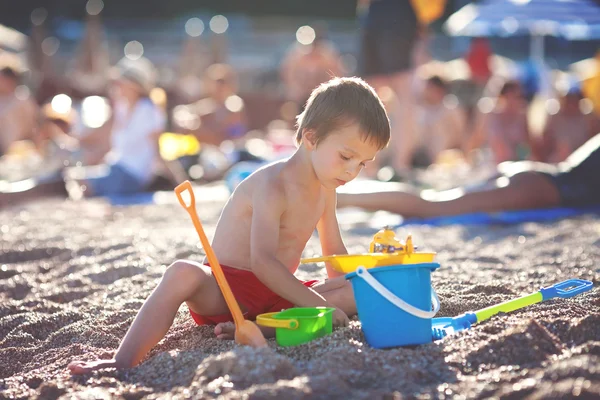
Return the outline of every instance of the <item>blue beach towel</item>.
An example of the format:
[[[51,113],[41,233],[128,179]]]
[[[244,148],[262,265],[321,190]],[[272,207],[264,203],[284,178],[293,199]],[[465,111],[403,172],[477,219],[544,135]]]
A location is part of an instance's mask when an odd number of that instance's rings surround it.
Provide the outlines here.
[[[153,204],[155,192],[143,192],[139,193],[124,195],[109,195],[104,197],[111,205],[116,206],[127,206],[136,205]]]
[[[498,224],[502,225],[515,224],[526,222],[544,222],[586,214],[600,214],[600,206],[595,207],[579,208],[554,208],[513,211],[508,211],[493,213],[472,213],[453,216],[449,216],[426,218],[410,218],[405,220],[397,226],[418,225],[445,226],[450,225],[491,225]]]

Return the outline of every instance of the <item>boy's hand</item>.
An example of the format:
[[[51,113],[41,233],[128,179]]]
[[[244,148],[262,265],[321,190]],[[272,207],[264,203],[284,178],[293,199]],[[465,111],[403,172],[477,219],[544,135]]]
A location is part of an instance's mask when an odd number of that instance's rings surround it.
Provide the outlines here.
[[[345,327],[349,325],[349,319],[347,315],[340,309],[338,308],[337,307],[333,313],[332,318],[333,326],[336,327]]]

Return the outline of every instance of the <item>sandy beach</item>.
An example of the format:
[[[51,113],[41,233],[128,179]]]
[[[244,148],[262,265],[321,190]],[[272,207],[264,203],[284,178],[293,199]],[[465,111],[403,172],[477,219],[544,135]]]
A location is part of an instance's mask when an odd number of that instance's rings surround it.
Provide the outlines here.
[[[108,399],[209,398],[290,399],[313,398],[319,399],[478,398],[521,399],[600,398],[600,292],[598,288],[573,298],[553,300],[483,322],[469,330],[426,345],[385,350],[373,349],[366,343],[356,316],[348,328],[334,330],[332,335],[297,347],[281,348],[271,339],[268,348],[258,350],[236,346],[233,342],[215,340],[211,327],[196,326],[183,305],[169,333],[138,367],[120,371],[109,369],[73,378],[65,367],[72,359],[110,358],[143,302],[158,283],[167,266],[176,259],[203,260],[203,253],[188,215],[178,204],[112,207],[100,199],[76,203],[56,199],[39,201],[0,212],[0,399]],[[509,226],[441,227],[414,226],[395,230],[400,238],[410,232],[422,251],[436,251],[441,268],[431,275],[442,304],[439,316],[452,316],[514,298],[569,278],[589,279],[597,286],[600,279],[600,219],[592,215],[549,223],[529,223]],[[349,211],[339,214],[349,252],[365,252],[372,235],[387,221],[397,221],[397,217]],[[199,214],[211,238],[223,201],[199,203]],[[301,266],[297,274],[300,279],[324,279],[324,267],[312,264]],[[313,236],[304,255],[320,254],[318,239]]]

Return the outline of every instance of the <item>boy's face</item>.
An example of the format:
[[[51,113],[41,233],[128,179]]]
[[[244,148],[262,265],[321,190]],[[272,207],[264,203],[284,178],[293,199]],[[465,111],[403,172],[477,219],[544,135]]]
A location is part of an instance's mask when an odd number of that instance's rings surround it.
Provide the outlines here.
[[[307,142],[307,147],[310,151],[312,163],[316,174],[319,180],[324,187],[330,189],[334,189],[354,179],[359,173],[365,165],[365,163],[372,161],[380,149],[376,145],[364,140],[361,134],[359,125],[355,123],[348,125],[339,127],[331,132],[315,147],[306,135],[303,139]]]

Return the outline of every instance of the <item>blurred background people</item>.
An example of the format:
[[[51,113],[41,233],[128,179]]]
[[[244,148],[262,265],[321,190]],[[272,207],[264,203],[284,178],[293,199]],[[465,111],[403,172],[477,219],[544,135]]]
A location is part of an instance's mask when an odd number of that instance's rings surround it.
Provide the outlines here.
[[[413,165],[427,166],[437,161],[439,155],[446,150],[463,148],[466,135],[466,126],[465,113],[459,105],[456,97],[450,94],[447,82],[437,75],[427,78],[417,108],[417,146],[413,158]],[[421,160],[414,160],[420,156]]]
[[[397,173],[403,172],[411,168],[412,151],[416,135],[415,105],[411,89],[413,76],[413,51],[418,38],[419,26],[417,15],[410,1],[384,0],[358,0],[357,7],[361,26],[358,67],[359,74],[364,78],[380,93],[385,86],[392,89],[395,99],[388,104],[394,105],[388,111],[391,120],[392,134],[390,145],[393,153],[392,164]]]
[[[465,57],[465,59],[469,67],[471,80],[479,86],[484,87],[492,75],[492,71],[490,66],[491,58],[493,54],[488,40],[485,38],[475,38],[471,41],[469,49]]]
[[[591,113],[584,113],[582,110],[582,101],[584,98],[579,88],[573,87],[568,92],[561,96],[558,101],[550,102],[548,107],[551,107],[541,138],[541,146],[538,158],[543,161],[554,163],[563,161],[576,149],[582,145],[596,133],[594,130],[594,119]]]
[[[10,63],[3,57],[0,57],[0,155],[8,152],[12,144],[19,141],[27,139],[32,139],[35,131],[35,126],[37,119],[38,106],[28,90],[25,86],[21,86],[21,72],[18,66]]]
[[[344,75],[345,71],[340,55],[333,43],[328,40],[325,26],[319,23],[315,28],[306,26],[299,29],[297,33],[297,42],[292,45],[281,65],[281,75],[286,91],[286,97],[297,104],[299,114],[304,108],[305,104],[314,88],[334,77]]]
[[[493,160],[496,164],[506,161],[516,161],[526,159],[530,152],[530,137],[527,113],[527,104],[520,83],[515,80],[508,80],[502,84],[495,99],[485,98],[480,101],[479,110],[467,149],[467,151],[486,145],[491,151]]]
[[[238,170],[236,180],[263,164],[293,152],[294,122],[312,89],[333,76],[360,75],[375,87],[389,113],[392,127],[392,142],[360,178],[405,181],[424,187],[440,186],[440,181],[465,183],[492,172],[497,164],[513,160],[560,161],[600,129],[600,110],[596,96],[600,73],[597,49],[591,37],[575,42],[565,38],[548,38],[544,52],[530,52],[530,37],[508,34],[498,38],[493,30],[452,33],[450,27],[464,2],[448,2],[444,0],[361,0],[338,7],[332,3],[308,4],[296,13],[287,2],[274,4],[269,16],[241,1],[227,15],[213,14],[206,5],[186,5],[146,22],[145,16],[157,16],[154,0],[137,9],[140,19],[132,20],[113,4],[105,10],[102,0],[90,0],[70,14],[59,7],[31,9],[20,3],[0,14],[1,22],[22,31],[28,48],[13,45],[8,37],[0,37],[0,153],[0,196],[7,182],[60,176],[65,167],[78,167],[64,174],[80,194],[97,195],[169,188],[185,178],[205,183],[225,179]],[[582,91],[564,89],[556,80],[565,74]],[[558,96],[544,92],[548,82],[563,89]],[[115,64],[119,75],[110,79]],[[501,5],[513,8],[512,1]],[[490,37],[464,37],[473,34]]]
[[[184,127],[184,131],[192,131],[201,144],[219,145],[226,140],[237,140],[243,138],[247,132],[246,121],[246,113],[243,100],[237,93],[237,77],[235,71],[229,64],[213,64],[206,70],[205,79],[206,83],[207,97],[181,109],[180,115],[174,115],[175,121]],[[185,118],[192,119],[192,125]]]
[[[155,84],[155,73],[153,64],[145,58],[133,60],[125,58],[118,63],[110,89],[113,113],[110,123],[110,148],[101,165],[70,169],[66,174],[68,189],[72,197],[114,195],[141,192],[149,185],[154,175],[154,169],[158,154],[158,137],[165,129],[165,113],[148,97]]]

